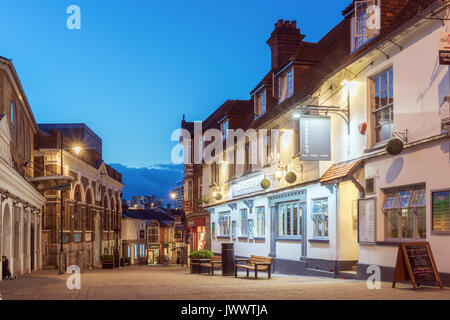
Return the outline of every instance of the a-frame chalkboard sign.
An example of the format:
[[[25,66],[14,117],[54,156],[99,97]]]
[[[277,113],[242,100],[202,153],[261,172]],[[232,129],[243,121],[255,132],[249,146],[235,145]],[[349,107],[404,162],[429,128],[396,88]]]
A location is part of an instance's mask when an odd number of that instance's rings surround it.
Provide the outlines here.
[[[411,281],[414,289],[415,289],[422,284],[429,285],[434,285],[438,286],[442,289],[443,288],[430,246],[428,242],[404,242],[399,244],[397,258],[392,287],[395,288],[396,282],[407,281]]]

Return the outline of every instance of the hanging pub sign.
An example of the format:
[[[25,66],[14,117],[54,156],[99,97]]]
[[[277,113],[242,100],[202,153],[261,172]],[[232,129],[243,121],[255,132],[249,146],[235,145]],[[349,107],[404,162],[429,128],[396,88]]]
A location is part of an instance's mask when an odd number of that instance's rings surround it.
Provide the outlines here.
[[[438,233],[450,233],[450,190],[444,190],[432,192],[432,231]]]
[[[442,32],[440,33],[439,42],[439,60],[441,65],[450,65],[450,33],[446,32]]]
[[[414,289],[415,289],[422,284],[439,286],[442,290],[443,286],[432,254],[431,248],[428,242],[405,242],[399,244],[397,258],[392,287],[395,288],[396,282],[405,281],[411,281]]]
[[[300,119],[300,159],[306,161],[331,161],[331,118],[322,116],[302,116]]]
[[[192,211],[192,201],[183,201],[183,211]]]

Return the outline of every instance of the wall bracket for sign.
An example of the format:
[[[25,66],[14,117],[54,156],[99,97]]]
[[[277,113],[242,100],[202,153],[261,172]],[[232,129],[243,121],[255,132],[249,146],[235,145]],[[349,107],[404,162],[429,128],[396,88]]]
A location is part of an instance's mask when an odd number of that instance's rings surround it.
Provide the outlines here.
[[[307,114],[311,111],[315,111],[319,112],[319,115],[327,115],[328,113],[335,114],[339,115],[345,122],[347,126],[348,132],[349,135],[350,133],[350,105],[348,102],[346,108],[342,108],[334,106],[327,106],[307,105],[303,107],[300,107],[300,109],[303,113]]]

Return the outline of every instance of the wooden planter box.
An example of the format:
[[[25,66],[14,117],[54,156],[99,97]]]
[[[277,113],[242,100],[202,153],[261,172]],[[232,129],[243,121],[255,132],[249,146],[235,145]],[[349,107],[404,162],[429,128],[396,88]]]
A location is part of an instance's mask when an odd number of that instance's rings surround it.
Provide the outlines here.
[[[114,267],[114,256],[102,256],[102,269],[113,269]]]
[[[193,273],[199,273],[200,269],[200,259],[196,258],[190,258],[190,272]]]

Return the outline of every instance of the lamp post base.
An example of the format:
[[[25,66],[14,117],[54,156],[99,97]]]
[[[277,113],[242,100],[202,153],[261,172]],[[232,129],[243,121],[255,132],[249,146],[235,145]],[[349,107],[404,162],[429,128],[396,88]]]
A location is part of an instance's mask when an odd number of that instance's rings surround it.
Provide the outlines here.
[[[64,274],[64,252],[65,251],[61,250],[59,252],[59,262],[58,267],[60,276],[62,274]]]
[[[120,255],[118,250],[115,250],[114,253],[114,267],[118,268],[120,265]]]

